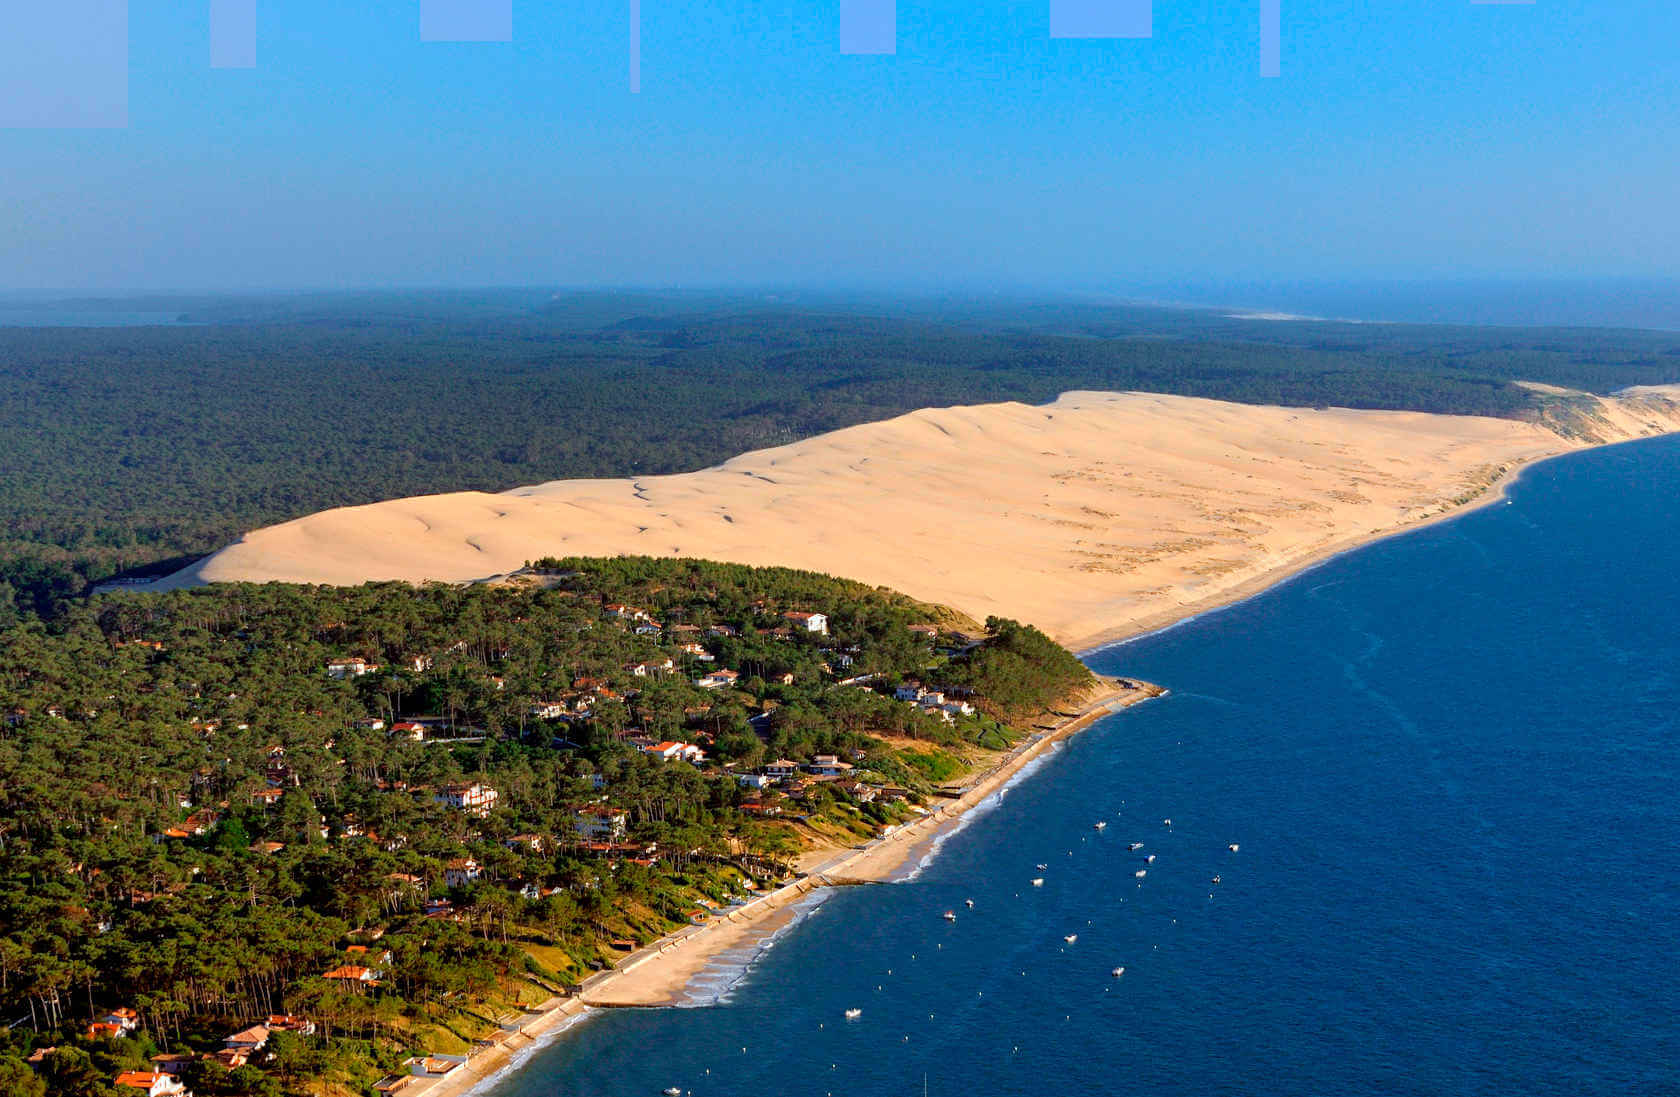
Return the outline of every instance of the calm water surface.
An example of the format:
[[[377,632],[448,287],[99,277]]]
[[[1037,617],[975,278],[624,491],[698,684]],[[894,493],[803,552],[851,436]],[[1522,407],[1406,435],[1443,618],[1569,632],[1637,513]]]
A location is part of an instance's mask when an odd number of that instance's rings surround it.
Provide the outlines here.
[[[1680,816],[1675,813],[1680,672],[1680,440],[1667,439],[1575,456],[1530,471],[1505,504],[1338,559],[1256,600],[1092,658],[1096,667],[1168,683],[1174,694],[1089,730],[951,839],[915,880],[900,885],[835,892],[743,972],[718,974],[731,988],[708,1008],[608,1013],[576,1028],[491,1092],[498,1097],[652,1095],[672,1085],[706,1095],[914,1095],[982,1097],[1070,1092],[1182,1095],[1680,1094]]]

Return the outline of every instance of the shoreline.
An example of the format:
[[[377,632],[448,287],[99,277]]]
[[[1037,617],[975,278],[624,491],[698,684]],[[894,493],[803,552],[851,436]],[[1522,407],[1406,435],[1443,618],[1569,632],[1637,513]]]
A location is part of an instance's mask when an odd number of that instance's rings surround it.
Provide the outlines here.
[[[967,782],[960,793],[914,820],[855,848],[842,850],[808,870],[792,882],[724,912],[705,924],[677,929],[584,981],[578,994],[543,1002],[493,1050],[485,1051],[443,1077],[410,1085],[401,1091],[402,1097],[462,1097],[483,1091],[523,1065],[522,1054],[600,1009],[667,1008],[684,1004],[689,985],[720,956],[749,947],[759,950],[798,918],[800,904],[822,889],[891,882],[969,814],[1058,744],[1104,717],[1167,694],[1163,688],[1143,683],[1128,688],[1100,675],[1098,690],[1048,728],[1035,732]]]
[[[547,1001],[513,1037],[443,1078],[405,1091],[415,1097],[466,1097],[483,1092],[523,1065],[521,1054],[600,1010],[619,1008],[672,1008],[686,1003],[688,986],[720,956],[752,946],[760,950],[798,916],[795,907],[820,888],[890,882],[901,877],[969,814],[1055,746],[1103,717],[1167,693],[1158,687],[1124,691],[1111,679],[1101,679],[1108,687],[1072,715],[1028,738],[979,775],[957,796],[914,821],[854,849],[839,852],[805,872],[799,879],[720,915],[715,922],[678,929],[585,981],[581,995]],[[1526,470],[1566,454],[1560,452],[1510,464],[1473,499],[1401,525],[1342,538],[1210,596],[1149,615],[1095,635],[1064,642],[1083,659],[1253,598],[1341,556],[1389,538],[1462,517],[1505,500],[1509,489]]]
[[[1397,525],[1339,538],[1203,598],[1178,603],[1176,607],[1146,614],[1123,625],[1086,635],[1058,640],[1084,660],[1106,650],[1169,630],[1206,615],[1240,604],[1267,592],[1340,557],[1386,540],[1456,520],[1506,500],[1510,488],[1526,471],[1581,451],[1567,451],[1514,462],[1472,499]]]

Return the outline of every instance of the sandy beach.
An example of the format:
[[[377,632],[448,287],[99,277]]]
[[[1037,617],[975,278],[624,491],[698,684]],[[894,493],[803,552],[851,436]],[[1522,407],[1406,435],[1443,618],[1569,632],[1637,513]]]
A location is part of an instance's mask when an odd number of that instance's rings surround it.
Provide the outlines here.
[[[916,863],[941,835],[1012,780],[1024,767],[1096,720],[1161,694],[1156,687],[1126,688],[1104,679],[1072,714],[1037,732],[967,781],[961,794],[944,801],[925,815],[859,847],[828,854],[791,883],[720,914],[705,925],[684,927],[622,959],[614,968],[591,977],[577,996],[553,999],[532,1012],[500,1047],[473,1057],[469,1063],[441,1079],[411,1084],[402,1093],[416,1097],[458,1097],[488,1086],[518,1063],[521,1054],[561,1027],[598,1008],[657,1008],[681,1003],[690,984],[719,958],[760,944],[798,917],[798,904],[820,888],[890,882]]]
[[[1080,651],[1145,633],[1251,595],[1343,551],[1499,499],[1505,484],[1535,460],[1586,447],[1680,430],[1679,387],[1641,390],[1603,399],[1548,389],[1570,413],[1529,422],[1410,413],[1258,407],[1139,393],[1069,393],[1044,408],[1012,404],[927,410],[743,456],[702,472],[634,480],[560,481],[500,494],[459,493],[335,510],[258,531],[166,581],[167,586],[238,580],[353,584],[375,579],[473,581],[505,575],[542,556],[671,555],[806,568],[876,583],[983,618],[994,613],[1030,622]],[[523,1049],[588,1008],[671,1006],[718,957],[754,947],[798,915],[796,905],[816,888],[888,881],[918,861],[931,843],[1053,745],[1110,712],[1154,694],[1108,684],[1073,714],[1032,737],[927,815],[865,845],[815,859],[796,882],[654,943],[587,981],[580,996],[550,1002],[503,1045],[447,1078],[405,1092],[459,1097],[507,1069]]]
[[[994,613],[1033,623],[1075,650],[1142,632],[1255,591],[1330,555],[1486,499],[1500,479],[1534,460],[1590,445],[1680,429],[1680,397],[1664,388],[1606,399],[1552,393],[1571,418],[1553,424],[1418,413],[1263,407],[1140,393],[1068,393],[1045,407],[1005,404],[925,410],[746,455],[701,472],[633,480],[558,481],[499,494],[456,493],[333,510],[258,531],[164,582],[172,586],[236,580],[354,584],[374,579],[471,581],[509,573],[542,556],[668,555],[804,568],[878,584],[982,618]]]

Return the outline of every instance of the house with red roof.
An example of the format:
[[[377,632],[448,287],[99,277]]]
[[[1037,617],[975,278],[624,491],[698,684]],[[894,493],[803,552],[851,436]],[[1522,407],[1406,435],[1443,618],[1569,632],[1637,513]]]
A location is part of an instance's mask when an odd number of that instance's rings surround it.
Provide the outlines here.
[[[116,1087],[137,1091],[148,1097],[192,1097],[177,1077],[167,1073],[148,1071],[131,1071],[118,1074],[114,1080]]]

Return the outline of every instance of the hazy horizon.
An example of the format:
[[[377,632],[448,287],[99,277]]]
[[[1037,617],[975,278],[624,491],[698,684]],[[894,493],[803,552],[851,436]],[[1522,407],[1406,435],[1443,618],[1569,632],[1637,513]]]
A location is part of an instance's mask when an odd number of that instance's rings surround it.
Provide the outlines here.
[[[438,41],[474,28],[422,27],[412,1],[352,10],[314,0],[261,5],[247,41],[213,39],[205,5],[132,8],[118,0],[79,0],[23,13],[0,49],[0,127],[0,202],[0,286],[111,289],[531,285],[788,285],[1108,287],[1285,280],[1672,278],[1680,273],[1680,115],[1672,50],[1680,15],[1650,4],[1455,4],[1427,12],[1390,0],[1348,11],[1325,0],[1303,0],[1282,10],[1280,77],[1262,77],[1263,28],[1254,5],[1154,6],[1150,38],[1051,38],[1052,12],[1079,9],[1075,0],[1019,5],[899,4],[888,56],[841,53],[840,2],[674,0],[640,5],[634,77],[626,4],[563,11],[514,0],[508,41]],[[62,98],[111,98],[106,114],[58,118]]]
[[[442,301],[481,295],[557,299],[573,296],[694,298],[697,307],[759,304],[868,311],[870,305],[888,302],[909,307],[937,302],[1020,306],[1062,305],[1200,311],[1256,320],[1523,327],[1593,327],[1680,331],[1680,279],[1554,279],[1183,283],[1118,287],[1108,291],[1044,287],[880,286],[763,285],[433,286],[372,285],[344,288],[304,286],[238,290],[209,288],[76,290],[60,288],[0,289],[0,326],[124,325],[160,322],[164,314],[208,302],[352,301],[358,298],[433,296]],[[77,304],[99,311],[77,311]]]

